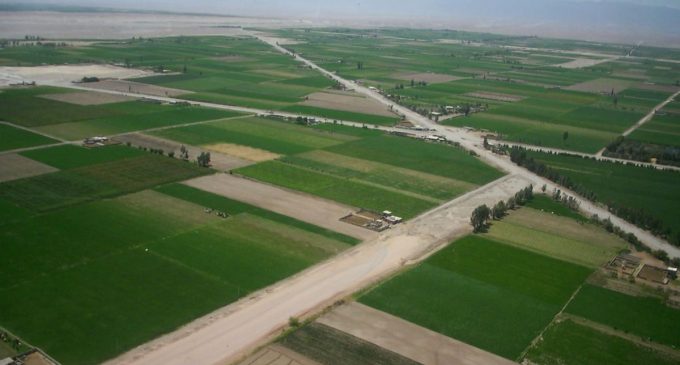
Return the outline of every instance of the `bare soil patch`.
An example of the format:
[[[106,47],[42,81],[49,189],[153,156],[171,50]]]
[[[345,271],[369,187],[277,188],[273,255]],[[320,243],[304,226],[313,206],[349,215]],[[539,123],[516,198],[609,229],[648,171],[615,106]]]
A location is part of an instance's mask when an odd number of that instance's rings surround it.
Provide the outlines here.
[[[385,106],[371,99],[369,99],[357,94],[343,93],[317,92],[307,96],[307,99],[301,104],[304,105],[322,108],[369,114],[393,117],[395,115],[388,111]]]
[[[90,88],[120,92],[134,94],[150,95],[154,96],[169,97],[173,97],[193,93],[191,91],[169,88],[159,86],[140,83],[132,81],[120,80],[105,80],[102,81],[84,84],[83,86]]]
[[[673,93],[679,91],[680,87],[672,85],[667,85],[648,83],[641,83],[635,86],[637,87],[637,88],[645,90],[657,91]]]
[[[0,156],[0,182],[9,181],[48,173],[58,171],[58,169],[22,156],[17,154],[5,154]]]
[[[399,318],[356,302],[336,308],[331,312],[321,317],[317,322],[344,332],[423,364],[494,365],[505,365],[516,364],[511,361],[422,327]]]
[[[600,93],[610,93],[613,89],[616,94],[623,91],[635,85],[634,81],[621,80],[617,79],[600,78],[597,79],[575,84],[570,86],[566,88],[567,90],[587,92]]]
[[[79,81],[84,77],[97,77],[101,79],[110,78],[123,78],[140,77],[152,75],[153,73],[148,71],[109,65],[104,65],[86,64],[84,65],[59,65],[24,67],[0,67],[0,86],[24,82],[51,85],[70,85],[75,81]]]
[[[218,143],[220,144],[204,145],[203,147],[211,151],[232,156],[237,158],[255,162],[259,162],[271,160],[281,157],[281,155],[264,150],[241,145],[226,143]]]
[[[139,133],[133,133],[115,137],[115,140],[125,143],[129,143],[134,146],[143,147],[150,149],[161,149],[167,154],[171,152],[175,152],[175,156],[179,156],[180,151],[182,144],[177,142],[157,137]],[[216,151],[211,151],[211,162],[212,168],[221,171],[227,171],[249,165],[254,162]],[[185,145],[189,152],[190,159],[194,160],[202,152],[208,152],[208,148],[194,147],[196,146]]]
[[[365,240],[375,237],[376,233],[362,228],[341,222],[339,219],[358,209],[311,196],[228,174],[217,174],[187,181],[184,184],[200,189],[237,200],[282,214],[325,228],[354,237]]]
[[[480,92],[471,92],[464,95],[477,98],[506,102],[515,102],[520,101],[524,99],[524,97],[517,95],[507,94],[488,92],[484,92],[478,91]]]
[[[462,79],[462,77],[455,76],[451,75],[434,73],[398,73],[392,76],[397,79],[410,81],[411,80],[420,81],[424,81],[431,84],[438,83],[443,83]]]
[[[79,105],[100,105],[135,100],[135,98],[121,95],[86,91],[82,92],[64,93],[40,95],[40,97],[52,100]]]
[[[553,66],[569,69],[575,69],[594,66],[603,63],[610,61],[612,59],[601,59],[581,58],[577,58],[573,60],[565,63],[555,65]]]
[[[272,344],[259,351],[242,362],[238,363],[238,365],[322,365],[317,362],[310,359],[300,354],[282,346],[276,344]]]

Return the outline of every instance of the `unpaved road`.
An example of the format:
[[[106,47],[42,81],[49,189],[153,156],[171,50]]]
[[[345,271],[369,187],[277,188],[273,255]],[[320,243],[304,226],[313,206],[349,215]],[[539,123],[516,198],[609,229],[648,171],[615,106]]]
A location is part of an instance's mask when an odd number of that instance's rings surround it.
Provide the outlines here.
[[[462,365],[512,365],[517,363],[488,352],[386,313],[356,302],[352,302],[337,308],[319,318],[317,322],[339,330],[374,344],[425,365],[453,364]]]
[[[471,230],[468,220],[472,210],[483,203],[490,204],[502,199],[506,199],[530,183],[525,178],[517,176],[506,176],[430,211],[404,224],[384,232],[377,238],[359,245],[327,261],[302,272],[244,300],[218,310],[179,329],[112,360],[107,364],[128,364],[145,365],[226,364],[239,359],[267,339],[278,334],[287,325],[289,317],[299,317],[312,313],[357,290],[388,276],[408,262],[413,262],[446,245],[453,239],[468,234]]]
[[[359,209],[320,198],[248,179],[227,174],[215,174],[194,179],[183,182],[187,185],[243,202],[325,228],[363,240],[373,239],[377,236],[376,232],[357,226],[342,222],[339,219]]]

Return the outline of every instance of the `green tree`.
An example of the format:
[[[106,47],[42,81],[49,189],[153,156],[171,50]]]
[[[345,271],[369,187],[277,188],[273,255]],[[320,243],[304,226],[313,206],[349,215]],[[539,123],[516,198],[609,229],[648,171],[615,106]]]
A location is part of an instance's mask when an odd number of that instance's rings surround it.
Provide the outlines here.
[[[485,226],[490,216],[491,210],[485,205],[481,205],[475,209],[472,213],[471,218],[471,224],[473,227],[474,232],[480,232]]]

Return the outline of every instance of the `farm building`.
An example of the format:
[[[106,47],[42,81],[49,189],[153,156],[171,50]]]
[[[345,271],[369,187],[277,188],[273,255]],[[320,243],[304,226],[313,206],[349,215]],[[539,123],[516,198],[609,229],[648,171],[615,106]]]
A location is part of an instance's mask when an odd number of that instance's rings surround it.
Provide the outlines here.
[[[668,270],[663,268],[658,267],[645,264],[639,270],[636,276],[638,278],[656,283],[663,284],[668,284],[670,280],[670,274]]]

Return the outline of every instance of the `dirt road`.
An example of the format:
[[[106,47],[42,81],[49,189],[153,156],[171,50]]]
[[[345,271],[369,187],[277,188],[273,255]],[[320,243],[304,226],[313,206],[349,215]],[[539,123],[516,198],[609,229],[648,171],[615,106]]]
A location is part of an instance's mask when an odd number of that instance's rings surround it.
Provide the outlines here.
[[[227,174],[216,174],[186,181],[184,184],[197,188],[282,214],[322,227],[363,240],[373,239],[377,236],[376,232],[340,221],[339,219],[358,209],[358,208],[348,206],[302,193],[247,179]]]
[[[289,317],[299,317],[312,313],[353,292],[391,274],[407,263],[416,261],[458,237],[468,234],[471,230],[468,220],[472,210],[482,203],[490,204],[509,197],[529,183],[526,179],[516,176],[507,176],[464,195],[444,205],[434,209],[402,225],[384,232],[377,238],[359,245],[329,260],[281,282],[249,298],[218,310],[183,327],[178,330],[131,351],[107,363],[145,365],[226,364],[239,359],[267,339],[277,334],[287,325]]]

